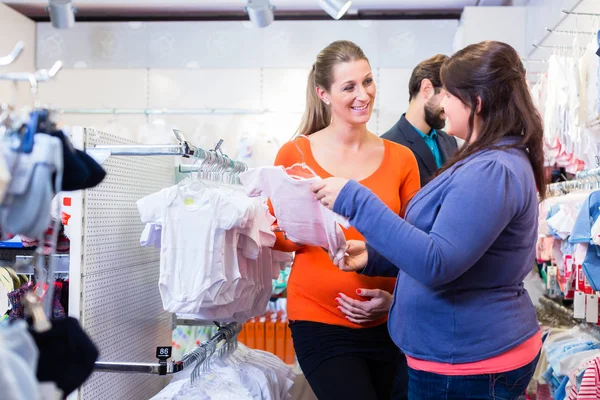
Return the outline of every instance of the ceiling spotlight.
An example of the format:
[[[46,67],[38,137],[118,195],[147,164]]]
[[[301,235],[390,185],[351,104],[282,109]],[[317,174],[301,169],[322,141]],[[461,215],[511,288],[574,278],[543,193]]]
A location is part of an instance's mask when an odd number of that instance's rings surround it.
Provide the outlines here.
[[[260,28],[267,27],[273,22],[274,18],[274,7],[270,5],[269,0],[248,0],[247,4],[245,9],[248,14],[250,20],[256,26]]]
[[[348,0],[319,0],[320,5],[322,9],[326,12],[333,18],[337,20],[341,18],[349,9],[351,7],[352,1]]]
[[[65,29],[72,28],[75,23],[75,9],[72,4],[71,0],[49,0],[49,6],[46,8],[50,15],[50,19],[53,27],[59,29]]]

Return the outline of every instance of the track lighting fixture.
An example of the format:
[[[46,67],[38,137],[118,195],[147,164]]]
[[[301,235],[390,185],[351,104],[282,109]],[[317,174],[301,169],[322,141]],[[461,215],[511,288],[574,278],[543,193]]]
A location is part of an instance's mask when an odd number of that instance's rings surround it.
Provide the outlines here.
[[[326,12],[333,18],[336,20],[340,19],[348,11],[351,6],[352,2],[351,0],[319,0],[320,5],[322,9]]]
[[[72,28],[75,23],[75,9],[72,4],[71,0],[49,0],[49,4],[47,10],[50,16],[50,20],[53,27],[59,29],[65,29]]]
[[[273,14],[274,7],[270,4],[269,0],[248,0],[245,9],[248,14],[250,21],[256,26],[260,28],[267,27],[273,22],[274,18],[274,12]]]

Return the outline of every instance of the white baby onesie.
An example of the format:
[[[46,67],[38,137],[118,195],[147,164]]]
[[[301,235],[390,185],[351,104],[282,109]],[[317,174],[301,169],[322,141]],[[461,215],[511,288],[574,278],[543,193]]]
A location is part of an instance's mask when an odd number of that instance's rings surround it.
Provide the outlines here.
[[[190,186],[176,185],[138,200],[137,205],[143,223],[162,221],[159,289],[165,310],[172,312],[193,313],[200,309],[209,289],[214,289],[216,293],[225,280],[224,271],[214,267],[213,263],[214,259],[215,237],[220,230],[224,236],[225,230],[231,229],[243,223],[243,215],[238,208],[207,190],[193,190]]]
[[[239,177],[249,196],[254,197],[262,195],[269,197],[272,203],[278,222],[279,227],[285,231],[289,239],[294,242],[308,245],[317,246],[327,249],[334,260],[341,259],[344,255],[346,248],[346,242],[344,234],[340,226],[349,227],[348,220],[336,214],[318,202],[310,188],[312,184],[321,178],[301,179],[295,179],[289,176],[282,166],[272,166],[252,169],[243,173]]]
[[[159,223],[151,222],[146,224],[140,238],[140,245],[147,247],[152,246],[156,248],[160,248],[161,236],[162,227]]]

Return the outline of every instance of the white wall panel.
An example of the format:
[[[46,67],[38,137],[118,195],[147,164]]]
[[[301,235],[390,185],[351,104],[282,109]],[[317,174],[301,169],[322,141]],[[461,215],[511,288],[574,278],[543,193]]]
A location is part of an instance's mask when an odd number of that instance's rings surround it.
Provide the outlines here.
[[[147,119],[145,115],[113,115],[73,114],[62,114],[58,118],[62,126],[74,127],[77,126],[86,126],[124,138],[140,141],[144,141],[140,134],[140,128],[147,124]],[[60,107],[60,105],[55,103],[56,107]]]
[[[261,75],[260,69],[184,69],[160,70],[152,69],[150,77],[150,108],[239,108],[260,109]]]
[[[263,75],[262,96],[264,107],[270,110],[279,111],[290,111],[303,112],[305,105],[307,81],[310,67],[303,69],[263,69]]]
[[[58,73],[55,79],[40,85],[39,98],[41,103],[63,108],[145,108],[147,102],[146,98],[147,74],[146,70],[140,69],[120,69],[108,70],[86,69],[64,69]]]
[[[27,18],[5,5],[0,3],[0,56],[4,56],[10,52],[18,41],[23,41],[25,46],[18,59],[12,64],[0,68],[0,73],[17,72],[33,72],[35,68],[36,49],[35,45],[36,37],[36,24],[31,20]],[[32,96],[29,83],[25,82],[20,82],[15,85],[11,82],[7,81],[0,81],[0,101],[6,103],[20,105],[29,105],[33,104],[33,96]]]
[[[381,114],[391,114],[396,115],[398,119],[402,113],[406,112],[409,101],[408,86],[410,77],[413,69],[381,69],[379,73],[378,87],[379,107]]]
[[[477,43],[486,40],[495,40],[504,42],[509,44],[517,50],[525,58],[530,48],[526,45],[527,25],[527,7],[466,7],[463,12],[461,19],[461,27],[463,30],[461,40],[457,41],[455,49],[456,51],[470,44]]]

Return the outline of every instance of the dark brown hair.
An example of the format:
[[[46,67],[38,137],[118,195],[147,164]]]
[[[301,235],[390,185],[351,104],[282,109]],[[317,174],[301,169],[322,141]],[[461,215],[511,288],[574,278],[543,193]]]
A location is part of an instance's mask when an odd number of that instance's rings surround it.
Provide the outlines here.
[[[340,40],[332,42],[319,53],[309,73],[306,92],[306,104],[304,113],[297,134],[302,135],[308,135],[321,130],[328,126],[331,121],[331,113],[329,107],[326,106],[316,93],[316,86],[320,87],[329,93],[334,79],[334,69],[338,64],[361,60],[368,60],[361,48],[351,41]]]
[[[438,93],[442,87],[442,84],[440,76],[440,72],[442,65],[448,58],[446,55],[438,54],[419,63],[413,70],[409,82],[409,101],[413,99],[417,95],[420,90],[422,80],[427,79],[431,81],[436,93]]]
[[[518,54],[509,44],[495,41],[485,41],[477,44],[470,45],[457,52],[444,63],[441,70],[441,78],[445,89],[458,98],[470,109],[469,124],[469,133],[464,146],[457,152],[452,160],[440,172],[482,150],[495,149],[521,148],[526,150],[531,164],[540,198],[544,199],[546,192],[543,164],[543,123],[530,95],[526,82],[526,72]],[[480,115],[482,122],[481,128],[473,142],[471,140],[477,107],[478,97],[481,101]],[[514,144],[502,146],[496,145],[502,137],[516,137],[520,139]]]

